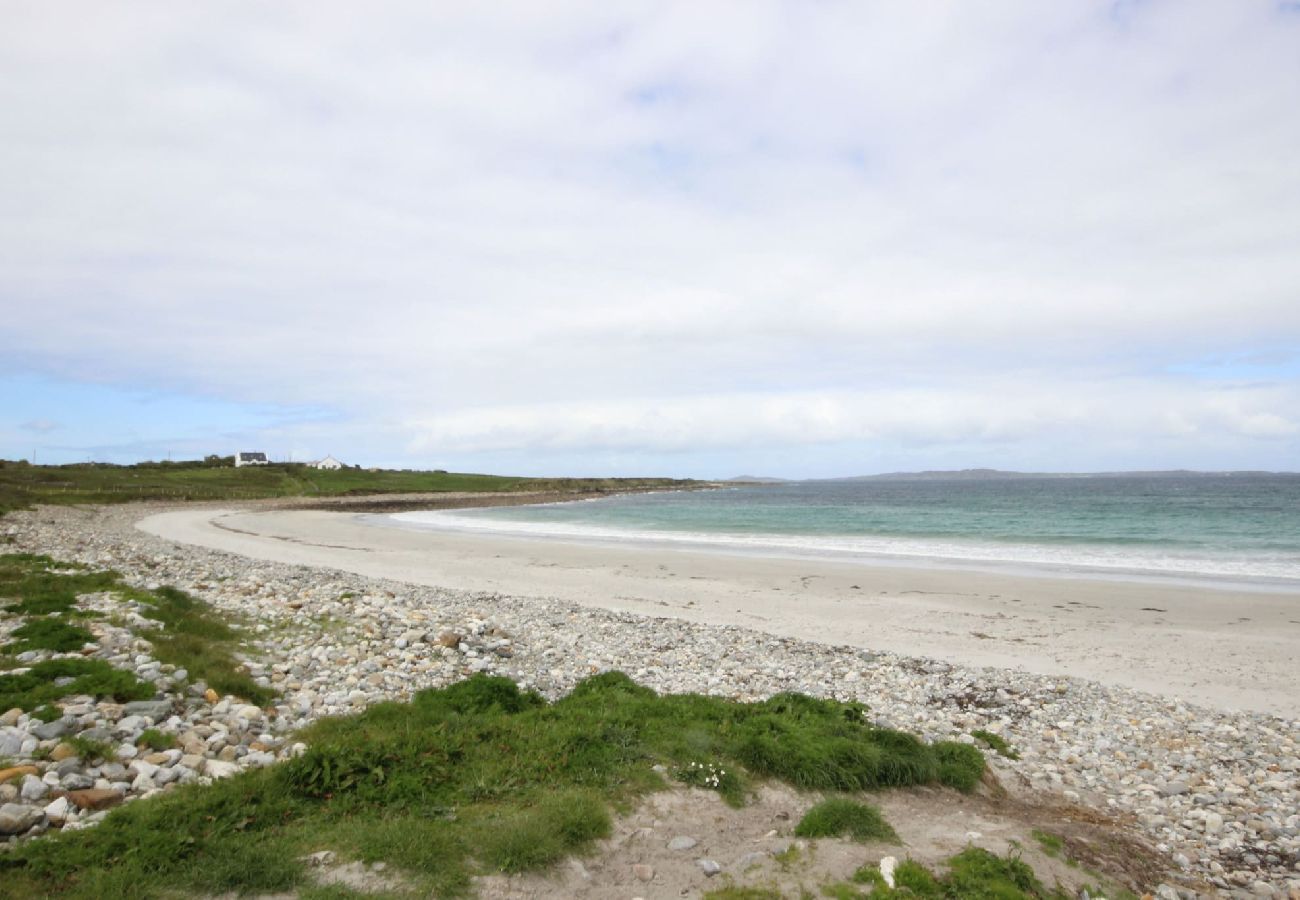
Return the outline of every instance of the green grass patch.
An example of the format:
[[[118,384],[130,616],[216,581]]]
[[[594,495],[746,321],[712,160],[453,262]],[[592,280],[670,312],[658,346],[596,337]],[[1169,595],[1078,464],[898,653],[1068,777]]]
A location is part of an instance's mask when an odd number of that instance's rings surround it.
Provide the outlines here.
[[[232,651],[239,645],[239,634],[204,602],[176,588],[162,587],[153,591],[132,590],[130,595],[144,606],[144,615],[161,623],[163,627],[142,632],[142,636],[152,643],[155,657],[161,662],[185,668],[191,680],[201,680],[219,693],[235,695],[262,707],[272,703],[277,695],[275,691],[257,684],[244,670]]]
[[[985,762],[982,753],[976,748],[970,745],[958,742],[937,742],[933,747],[933,751],[938,761],[939,767],[937,778],[941,783],[964,792],[972,792],[979,783],[985,770]]]
[[[703,900],[783,900],[783,896],[777,889],[758,887],[736,886],[725,886],[714,890],[706,892],[703,896]]]
[[[898,835],[874,806],[846,798],[829,798],[820,802],[807,811],[794,830],[795,836],[811,838],[844,836],[860,842],[877,841],[898,843]]]
[[[1046,855],[1054,857],[1060,857],[1064,851],[1064,841],[1060,836],[1038,829],[1035,829],[1030,833]]]
[[[162,751],[176,747],[178,742],[174,735],[162,732],[154,728],[149,728],[144,730],[136,740],[136,746],[157,751]]]
[[[976,730],[971,732],[972,737],[983,743],[999,755],[1012,760],[1018,760],[1020,755],[1005,739],[998,735],[985,730]]]
[[[78,651],[85,645],[94,641],[93,635],[86,629],[55,618],[34,618],[13,630],[12,635],[15,640],[6,645],[5,650],[11,653],[19,653],[31,650],[44,649],[62,653]]]
[[[119,584],[119,576],[113,571],[87,572],[83,567],[59,562],[47,556],[23,553],[0,555],[0,598],[11,598],[14,602],[5,605],[6,611],[14,615],[41,616],[74,611],[77,595],[110,590]]]
[[[52,722],[62,717],[62,709],[47,703],[29,711],[30,717],[44,723]]]
[[[133,674],[114,668],[102,660],[61,658],[38,663],[22,674],[0,674],[0,709],[19,708],[29,711],[68,695],[87,694],[100,698],[111,698],[120,702],[153,698],[155,691],[153,685],[137,680]]]
[[[140,634],[153,644],[156,659],[186,669],[192,679],[201,679],[220,693],[235,695],[262,706],[272,703],[277,693],[260,685],[247,675],[235,654],[240,644],[240,633],[202,601],[170,586],[148,591],[126,585],[115,571],[91,571],[44,556],[29,554],[0,554],[0,596],[14,600],[3,609],[6,613],[32,617],[13,632],[16,639],[3,648],[10,655],[37,648],[71,653],[94,639],[87,629],[53,616],[79,614],[74,604],[80,594],[108,591],[140,604],[143,615],[161,624]],[[14,668],[7,658],[0,658],[4,668]]]
[[[18,896],[159,896],[169,891],[208,894],[286,891],[304,883],[300,856],[320,849],[395,866],[421,890],[451,895],[464,891],[474,871],[518,872],[544,868],[610,832],[609,808],[665,786],[653,765],[675,769],[702,758],[743,773],[750,758],[763,765],[747,777],[768,777],[776,768],[804,784],[867,787],[935,782],[942,764],[935,749],[901,733],[870,726],[858,706],[788,694],[750,705],[702,695],[658,695],[615,672],[582,681],[569,696],[550,704],[501,677],[478,676],[440,690],[421,691],[410,703],[378,703],[357,716],[321,720],[299,734],[310,746],[302,757],[202,787],[187,786],[123,807],[99,828],[44,838],[0,857],[0,880]]]
[[[1074,895],[1058,888],[1046,888],[1035,875],[1032,869],[1013,854],[1001,857],[980,848],[970,847],[948,860],[948,872],[938,876],[913,860],[902,860],[894,871],[895,886],[891,889],[887,886],[878,868],[873,865],[862,866],[853,876],[853,882],[869,885],[871,898],[924,898],[928,900],[1072,900]]]
[[[99,741],[79,735],[63,738],[63,741],[73,748],[79,758],[87,762],[92,762],[96,760],[113,760],[115,747],[107,741]]]

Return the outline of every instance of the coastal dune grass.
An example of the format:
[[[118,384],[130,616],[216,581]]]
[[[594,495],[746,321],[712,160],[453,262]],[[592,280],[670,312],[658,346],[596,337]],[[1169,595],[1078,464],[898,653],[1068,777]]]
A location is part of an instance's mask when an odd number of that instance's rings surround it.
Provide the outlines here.
[[[939,782],[945,772],[940,751],[905,734],[871,726],[856,705],[789,694],[750,704],[697,695],[659,695],[618,673],[604,673],[581,682],[571,694],[551,704],[504,678],[479,675],[442,689],[422,691],[410,703],[382,702],[355,716],[322,720],[299,733],[310,749],[293,760],[202,787],[189,786],[119,809],[97,828],[34,841],[0,857],[0,879],[18,896],[106,897],[129,887],[132,896],[151,897],[174,891],[201,893],[284,891],[307,883],[301,856],[325,848],[367,862],[385,861],[403,873],[416,890],[447,896],[465,894],[474,872],[522,872],[546,867],[611,833],[610,811],[666,784],[654,765],[677,771],[703,760],[753,779],[773,777],[820,790],[855,790]]]
[[[844,797],[834,797],[822,801],[807,811],[795,828],[795,836],[811,838],[844,836],[860,842],[877,841],[894,843],[898,841],[898,836],[894,830],[884,819],[879,810],[870,805]]]

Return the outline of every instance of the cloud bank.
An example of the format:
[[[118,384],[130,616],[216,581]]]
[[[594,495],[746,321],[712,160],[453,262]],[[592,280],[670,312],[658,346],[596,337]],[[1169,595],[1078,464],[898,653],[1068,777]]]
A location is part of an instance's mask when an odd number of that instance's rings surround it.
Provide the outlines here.
[[[776,3],[505,3],[470,9],[396,2],[363,12],[353,4],[315,2],[187,8],[164,4],[6,5],[0,55],[0,376],[127,391],[160,390],[201,403],[326,410],[239,432],[239,437],[384,462],[578,471],[642,466],[681,474],[728,475],[763,461],[797,475],[929,464],[1096,468],[1172,466],[1293,468],[1300,449],[1300,116],[1300,14],[1277,2],[906,4]],[[48,408],[0,422],[21,455],[37,419],[61,422],[60,440],[77,430],[77,409]],[[95,439],[107,448],[159,430],[132,421]],[[234,439],[196,427],[174,440]]]

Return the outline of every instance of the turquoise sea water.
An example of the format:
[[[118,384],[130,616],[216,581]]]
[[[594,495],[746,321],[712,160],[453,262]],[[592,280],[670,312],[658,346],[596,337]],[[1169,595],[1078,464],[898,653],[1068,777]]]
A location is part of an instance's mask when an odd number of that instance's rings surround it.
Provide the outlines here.
[[[1021,566],[1083,572],[1118,572],[1279,584],[1300,588],[1300,475],[1051,476],[980,480],[938,478],[824,481],[626,496],[541,506],[401,514],[395,518],[408,525],[609,541],[665,542],[782,554],[844,556]]]

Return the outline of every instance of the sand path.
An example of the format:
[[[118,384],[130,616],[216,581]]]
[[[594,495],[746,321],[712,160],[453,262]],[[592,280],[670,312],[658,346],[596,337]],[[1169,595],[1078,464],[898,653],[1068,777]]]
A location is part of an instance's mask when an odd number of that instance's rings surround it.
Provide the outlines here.
[[[761,557],[673,548],[591,543],[380,527],[355,514],[323,511],[243,511],[194,508],[153,515],[137,524],[142,530],[175,541],[271,561],[335,569],[378,578],[478,592],[557,597],[589,606],[751,629],[820,642],[938,658],[960,663],[1083,677],[1225,709],[1250,709],[1300,718],[1300,594],[1180,586],[1167,583],[1035,576],[952,569],[910,568],[850,561]]]

